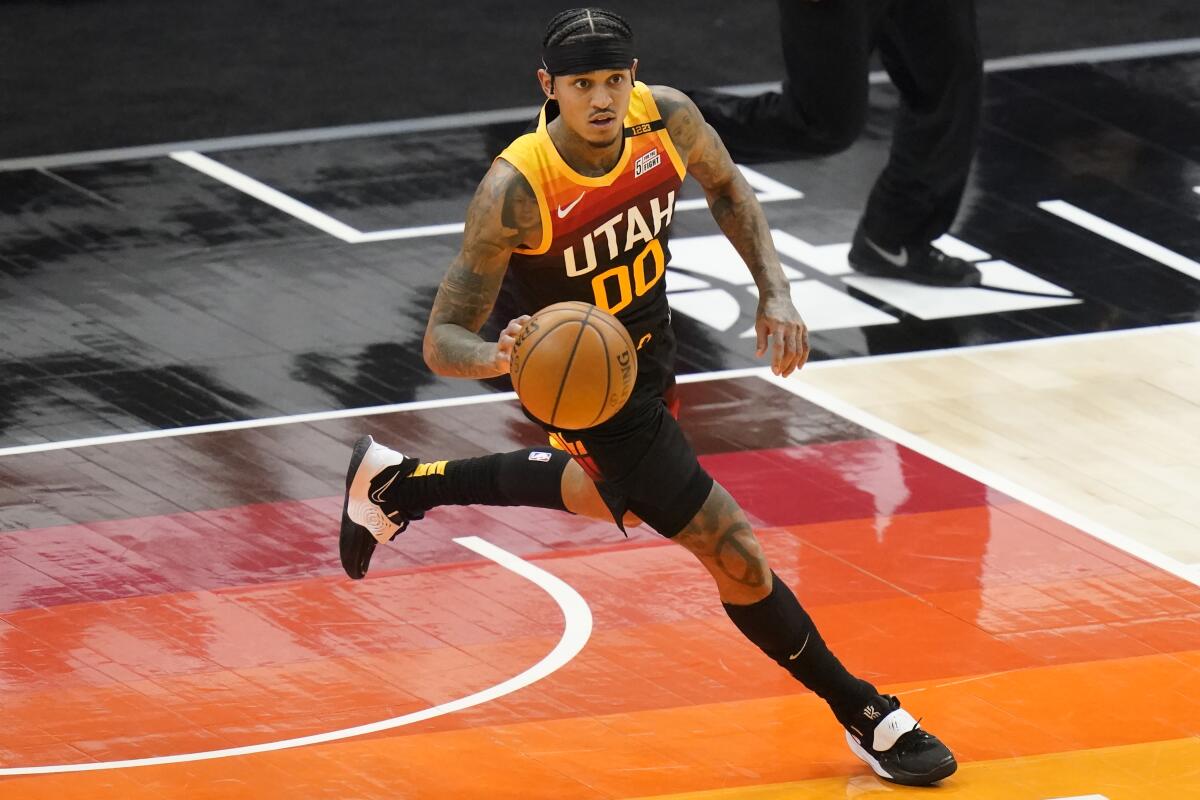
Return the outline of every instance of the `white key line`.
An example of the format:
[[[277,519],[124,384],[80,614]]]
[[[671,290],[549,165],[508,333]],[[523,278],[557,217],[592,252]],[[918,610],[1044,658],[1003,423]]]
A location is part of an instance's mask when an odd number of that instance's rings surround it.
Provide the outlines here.
[[[171,158],[247,194],[256,199],[307,223],[330,235],[349,243],[356,243],[362,236],[361,232],[261,182],[195,151],[170,152]]]
[[[363,232],[282,192],[196,151],[177,151],[169,154],[172,159],[239,190],[344,242],[355,244],[455,234],[465,230],[461,222]],[[802,198],[804,193],[749,168],[740,167],[749,184],[755,189],[760,202],[772,202]],[[703,197],[676,202],[676,210],[707,209],[707,200]]]
[[[318,229],[347,243],[354,244],[461,233],[465,227],[462,222],[363,232],[282,192],[202,154],[192,151],[171,152],[171,158],[245,193]]]
[[[1200,281],[1200,263],[1062,200],[1039,201],[1038,206],[1048,212],[1088,230],[1100,236]]]

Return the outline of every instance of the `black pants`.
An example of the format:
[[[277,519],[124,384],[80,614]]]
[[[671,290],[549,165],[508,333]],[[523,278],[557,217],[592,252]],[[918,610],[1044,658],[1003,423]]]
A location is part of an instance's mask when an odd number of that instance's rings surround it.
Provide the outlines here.
[[[719,133],[736,161],[745,163],[832,154],[850,146],[860,134],[867,116],[869,58],[876,49],[901,98],[889,162],[873,187],[860,226],[871,239],[888,248],[931,241],[947,231],[958,210],[976,144],[982,80],[982,64],[976,30],[974,0],[779,0],[782,42],[787,72],[782,91],[746,98],[701,90],[692,95],[703,114]]]

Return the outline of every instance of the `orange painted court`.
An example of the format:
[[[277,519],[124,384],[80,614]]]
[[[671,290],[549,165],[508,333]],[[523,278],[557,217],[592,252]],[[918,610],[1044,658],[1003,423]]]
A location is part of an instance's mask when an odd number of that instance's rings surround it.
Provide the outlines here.
[[[369,579],[353,583],[340,574],[334,546],[341,497],[311,490],[334,476],[348,443],[359,430],[443,457],[468,453],[486,429],[502,446],[537,440],[512,401],[452,405],[371,416],[66,449],[20,458],[40,481],[56,473],[95,488],[84,521],[0,532],[0,602],[1,798],[622,798],[847,798],[919,795],[970,798],[1200,798],[1200,588],[757,377],[683,385],[683,421],[710,472],[743,502],[778,573],[792,584],[846,665],[906,702],[956,752],[961,770],[937,789],[905,789],[880,782],[850,753],[826,707],[743,640],[721,611],[707,576],[685,551],[640,528],[626,541],[616,528],[552,512],[474,507],[438,509],[378,554]],[[529,684],[450,713],[355,735],[346,731],[423,712],[503,685],[565,646],[578,652]],[[244,496],[226,470],[267,453],[287,454],[269,491]],[[454,540],[481,539],[530,568],[527,576]],[[287,740],[325,734],[328,740],[286,747]],[[199,471],[211,477],[202,485],[181,479]]]

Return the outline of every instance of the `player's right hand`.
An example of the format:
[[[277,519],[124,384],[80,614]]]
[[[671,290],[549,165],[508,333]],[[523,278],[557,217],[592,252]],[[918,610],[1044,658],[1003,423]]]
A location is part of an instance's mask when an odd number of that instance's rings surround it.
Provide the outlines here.
[[[774,374],[786,377],[806,363],[810,350],[807,327],[788,294],[772,293],[761,296],[756,318],[755,327],[757,335],[756,357],[762,357],[770,347],[771,354],[771,366]]]
[[[506,327],[500,334],[496,343],[493,367],[503,373],[509,372],[512,351],[518,336],[526,323],[530,319],[530,315],[523,315],[511,320]]]

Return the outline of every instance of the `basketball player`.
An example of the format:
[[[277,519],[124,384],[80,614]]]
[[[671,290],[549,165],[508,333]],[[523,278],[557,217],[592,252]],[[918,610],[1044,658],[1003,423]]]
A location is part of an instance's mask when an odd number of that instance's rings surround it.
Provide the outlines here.
[[[432,507],[448,504],[522,505],[558,509],[627,525],[642,521],[695,555],[712,576],[728,616],[746,637],[830,705],[853,751],[883,778],[921,786],[945,778],[957,768],[952,754],[938,739],[924,731],[897,700],[849,673],[829,649],[788,586],[774,574],[741,508],[702,468],[671,412],[674,348],[664,277],[674,204],[686,173],[704,188],[713,217],[744,259],[760,291],[756,322],[760,357],[770,346],[773,372],[787,376],[808,359],[807,329],[793,304],[762,210],[719,139],[686,96],[674,89],[637,84],[632,32],[623,18],[598,8],[568,10],[550,20],[537,77],[547,98],[535,131],[520,137],[499,155],[483,179],[467,211],[463,247],[441,283],[430,314],[424,342],[425,362],[439,375],[486,379],[507,373],[513,344],[527,316],[513,320],[493,343],[476,334],[492,310],[504,276],[510,273],[531,312],[559,300],[582,300],[613,313],[624,323],[638,347],[638,374],[631,398],[613,418],[588,430],[547,432],[558,446],[425,464],[362,437],[351,454],[340,540],[342,563],[350,578],[363,578],[377,542],[388,542]]]
[[[848,148],[862,132],[867,112],[869,59],[876,49],[901,98],[889,161],[875,183],[853,239],[848,261],[859,272],[942,286],[971,286],[981,282],[978,267],[935,248],[931,243],[948,230],[958,210],[975,150],[981,105],[982,63],[976,30],[974,0],[779,0],[780,28],[786,73],[782,91],[744,97],[707,90],[688,91],[708,122],[714,127],[738,163],[832,154]]]

